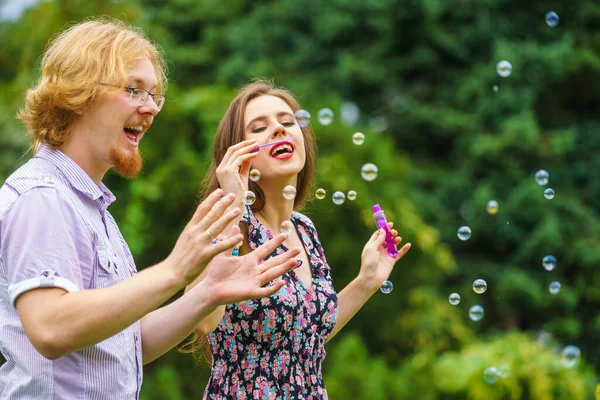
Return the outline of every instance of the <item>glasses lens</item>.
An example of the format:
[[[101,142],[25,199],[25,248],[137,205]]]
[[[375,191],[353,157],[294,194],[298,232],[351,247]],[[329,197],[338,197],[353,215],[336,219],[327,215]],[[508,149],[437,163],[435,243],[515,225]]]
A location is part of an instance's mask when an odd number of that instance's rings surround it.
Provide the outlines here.
[[[165,102],[165,97],[161,95],[155,95],[154,98],[155,103],[158,109],[161,110]]]

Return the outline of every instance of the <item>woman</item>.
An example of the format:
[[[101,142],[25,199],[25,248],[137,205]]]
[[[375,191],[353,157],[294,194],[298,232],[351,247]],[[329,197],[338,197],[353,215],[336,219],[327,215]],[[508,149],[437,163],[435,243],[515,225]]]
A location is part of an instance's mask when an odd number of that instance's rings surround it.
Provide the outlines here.
[[[233,192],[241,199],[248,189],[256,195],[256,201],[245,209],[239,224],[245,239],[240,249],[241,255],[249,252],[278,233],[282,224],[292,226],[287,232],[287,240],[269,258],[288,249],[298,261],[298,267],[281,277],[286,284],[272,297],[221,307],[199,324],[189,350],[209,349],[212,357],[212,374],[204,395],[205,399],[237,398],[242,399],[326,399],[327,395],[322,378],[321,366],[325,355],[324,344],[339,332],[390,274],[396,261],[410,249],[410,243],[403,246],[396,258],[389,257],[383,244],[385,236],[382,230],[374,233],[363,249],[359,275],[338,296],[333,287],[329,268],[314,225],[310,219],[297,211],[303,206],[310,194],[314,176],[316,153],[313,135],[309,127],[300,127],[293,115],[300,107],[292,94],[265,81],[255,81],[242,88],[228,109],[217,130],[211,167],[205,179],[206,194],[221,186],[225,193]],[[282,193],[287,185],[296,188],[296,196],[291,200]],[[260,171],[260,180],[247,179],[251,169]],[[278,141],[278,145],[262,146],[258,152],[257,146]],[[402,241],[393,229],[396,245]]]

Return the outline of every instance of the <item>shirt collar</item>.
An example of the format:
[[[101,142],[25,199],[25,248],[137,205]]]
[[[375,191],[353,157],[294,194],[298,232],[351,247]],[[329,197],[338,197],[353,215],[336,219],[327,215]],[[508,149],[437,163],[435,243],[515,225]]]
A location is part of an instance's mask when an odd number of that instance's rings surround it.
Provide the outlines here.
[[[46,144],[42,144],[39,148],[35,156],[36,158],[40,158],[50,162],[58,168],[68,180],[72,187],[84,194],[92,200],[96,201],[102,197],[107,204],[110,204],[117,199],[114,195],[101,181],[98,186],[91,178],[78,164],[62,151],[50,149]]]

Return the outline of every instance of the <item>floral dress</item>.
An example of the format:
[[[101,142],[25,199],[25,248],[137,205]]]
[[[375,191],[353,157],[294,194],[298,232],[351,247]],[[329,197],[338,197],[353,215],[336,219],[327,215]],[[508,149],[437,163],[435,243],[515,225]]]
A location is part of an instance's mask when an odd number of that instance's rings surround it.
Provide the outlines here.
[[[335,325],[338,302],[327,263],[316,231],[310,219],[302,214],[294,212],[291,218],[308,255],[312,276],[312,286],[309,290],[292,270],[282,276],[286,284],[276,293],[270,297],[242,302],[227,306],[222,320],[214,332],[208,336],[213,358],[211,377],[204,394],[204,399],[218,400],[225,399],[328,399],[322,376],[322,362],[325,357],[324,343]],[[274,237],[257,219],[248,206],[241,221],[248,225],[248,244],[253,250]],[[282,244],[268,258],[288,250]]]

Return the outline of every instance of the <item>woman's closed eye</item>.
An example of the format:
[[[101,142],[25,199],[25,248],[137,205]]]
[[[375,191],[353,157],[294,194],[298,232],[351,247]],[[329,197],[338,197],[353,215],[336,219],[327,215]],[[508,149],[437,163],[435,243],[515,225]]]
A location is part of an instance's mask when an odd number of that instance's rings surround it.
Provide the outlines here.
[[[260,126],[251,130],[252,133],[258,133],[262,132],[268,128],[265,126]],[[294,121],[291,121],[287,122],[283,122],[280,124],[287,128],[295,125],[295,123]]]

